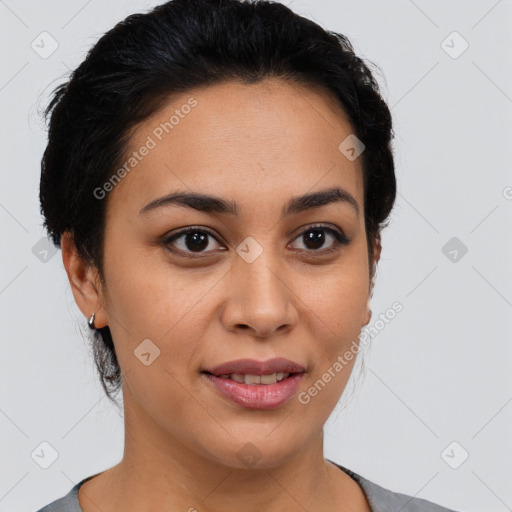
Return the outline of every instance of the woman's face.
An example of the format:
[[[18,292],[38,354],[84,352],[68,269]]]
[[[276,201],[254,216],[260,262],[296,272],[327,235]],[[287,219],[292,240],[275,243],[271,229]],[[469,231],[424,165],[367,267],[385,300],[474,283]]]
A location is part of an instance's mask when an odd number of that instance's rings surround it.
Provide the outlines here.
[[[227,83],[199,89],[178,96],[134,131],[120,182],[107,194],[104,270],[106,285],[100,297],[104,308],[96,307],[96,326],[109,325],[124,378],[124,401],[128,436],[158,443],[160,451],[182,449],[228,466],[240,467],[252,449],[260,467],[269,467],[295,455],[321,434],[323,425],[339,399],[352,370],[355,358],[339,363],[369,319],[367,308],[370,281],[365,230],[361,158],[348,158],[338,147],[353,131],[346,118],[326,93],[275,79],[256,84]],[[232,400],[219,391],[222,383],[203,372],[222,364],[246,358],[264,362],[274,358],[285,358],[303,366],[304,372],[289,383],[274,384],[266,390],[259,384],[261,402],[243,394],[242,386],[230,381],[235,394]],[[216,197],[218,201],[195,201],[195,209],[185,202],[153,201],[178,192]],[[299,197],[336,188],[342,189],[347,196],[331,194],[330,201],[298,201]],[[222,209],[220,204],[236,204],[236,213]],[[195,226],[195,233],[178,235],[184,228]],[[337,243],[338,234],[349,242]],[[316,391],[307,392],[320,379]]]

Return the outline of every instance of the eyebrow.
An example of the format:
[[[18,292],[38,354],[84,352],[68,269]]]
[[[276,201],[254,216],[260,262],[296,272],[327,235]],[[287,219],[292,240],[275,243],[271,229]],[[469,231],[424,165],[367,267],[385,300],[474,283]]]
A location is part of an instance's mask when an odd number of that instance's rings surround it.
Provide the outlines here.
[[[230,201],[217,197],[195,192],[189,192],[177,191],[151,201],[140,210],[139,214],[145,214],[158,208],[171,205],[175,205],[185,207],[192,208],[199,211],[209,213],[218,213],[234,215],[238,215],[240,210],[238,204],[234,201]],[[344,203],[350,205],[359,217],[359,206],[355,198],[347,191],[339,186],[327,189],[318,191],[299,196],[293,197],[287,202],[282,211],[282,216],[284,217],[327,205],[333,203]]]

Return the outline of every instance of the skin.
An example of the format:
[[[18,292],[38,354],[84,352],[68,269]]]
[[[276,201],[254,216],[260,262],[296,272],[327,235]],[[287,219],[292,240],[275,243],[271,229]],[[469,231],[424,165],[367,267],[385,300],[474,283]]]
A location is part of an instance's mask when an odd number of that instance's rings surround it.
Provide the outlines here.
[[[354,364],[353,358],[306,406],[295,397],[280,408],[269,410],[244,409],[221,396],[200,372],[209,366],[244,357],[262,360],[284,356],[307,368],[298,392],[307,390],[350,346],[370,319],[369,301],[374,267],[369,265],[364,220],[364,196],[361,158],[350,162],[337,147],[353,131],[344,113],[326,91],[271,78],[257,84],[225,83],[193,90],[175,97],[133,132],[127,154],[141,147],[155,128],[192,96],[199,102],[108,195],[103,284],[96,269],[78,256],[69,232],[62,237],[63,260],[77,305],[87,318],[95,311],[95,327],[110,326],[124,379],[125,450],[121,463],[82,484],[78,499],[84,511],[239,511],[242,503],[245,511],[370,511],[360,485],[323,457],[323,427],[345,388]],[[239,203],[239,216],[204,212],[171,204],[140,215],[141,208],[152,200],[179,189],[213,195]],[[344,188],[359,204],[359,216],[347,202],[336,202],[283,218],[280,211],[290,198],[335,186]],[[342,231],[350,241],[329,254],[319,255],[334,244],[334,237],[324,230],[325,244],[316,250],[302,235],[312,225],[320,223]],[[188,226],[199,226],[215,234],[201,252],[187,246],[184,236],[165,247],[163,238]],[[236,247],[250,235],[264,251],[250,264],[237,254]],[[146,367],[133,352],[148,337],[160,350],[161,354]],[[255,445],[261,457],[253,467],[246,466],[236,455],[248,441]],[[377,239],[374,263],[380,258],[380,244]]]

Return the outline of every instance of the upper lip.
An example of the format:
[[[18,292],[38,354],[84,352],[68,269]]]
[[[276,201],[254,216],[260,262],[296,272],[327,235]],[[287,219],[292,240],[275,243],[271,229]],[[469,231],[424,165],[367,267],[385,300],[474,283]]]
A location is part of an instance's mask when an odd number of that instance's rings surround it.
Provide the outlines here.
[[[300,364],[285,358],[276,358],[265,361],[260,361],[252,359],[239,359],[224,363],[213,368],[203,370],[216,376],[223,375],[238,374],[261,375],[267,375],[280,372],[285,373],[302,373],[306,369]]]

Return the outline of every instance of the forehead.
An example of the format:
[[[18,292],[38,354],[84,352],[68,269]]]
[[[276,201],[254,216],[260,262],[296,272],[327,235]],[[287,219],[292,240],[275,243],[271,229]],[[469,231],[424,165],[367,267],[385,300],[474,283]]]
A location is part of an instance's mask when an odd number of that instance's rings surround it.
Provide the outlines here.
[[[130,196],[135,202],[152,200],[156,194],[167,193],[175,189],[191,189],[252,199],[270,197],[277,199],[314,188],[341,185],[356,197],[362,208],[363,192],[361,158],[351,161],[340,151],[339,146],[354,130],[335,98],[322,89],[272,78],[253,84],[229,82],[194,89],[172,97],[153,115],[135,128],[131,135],[123,163],[129,171],[116,187],[112,199]]]

